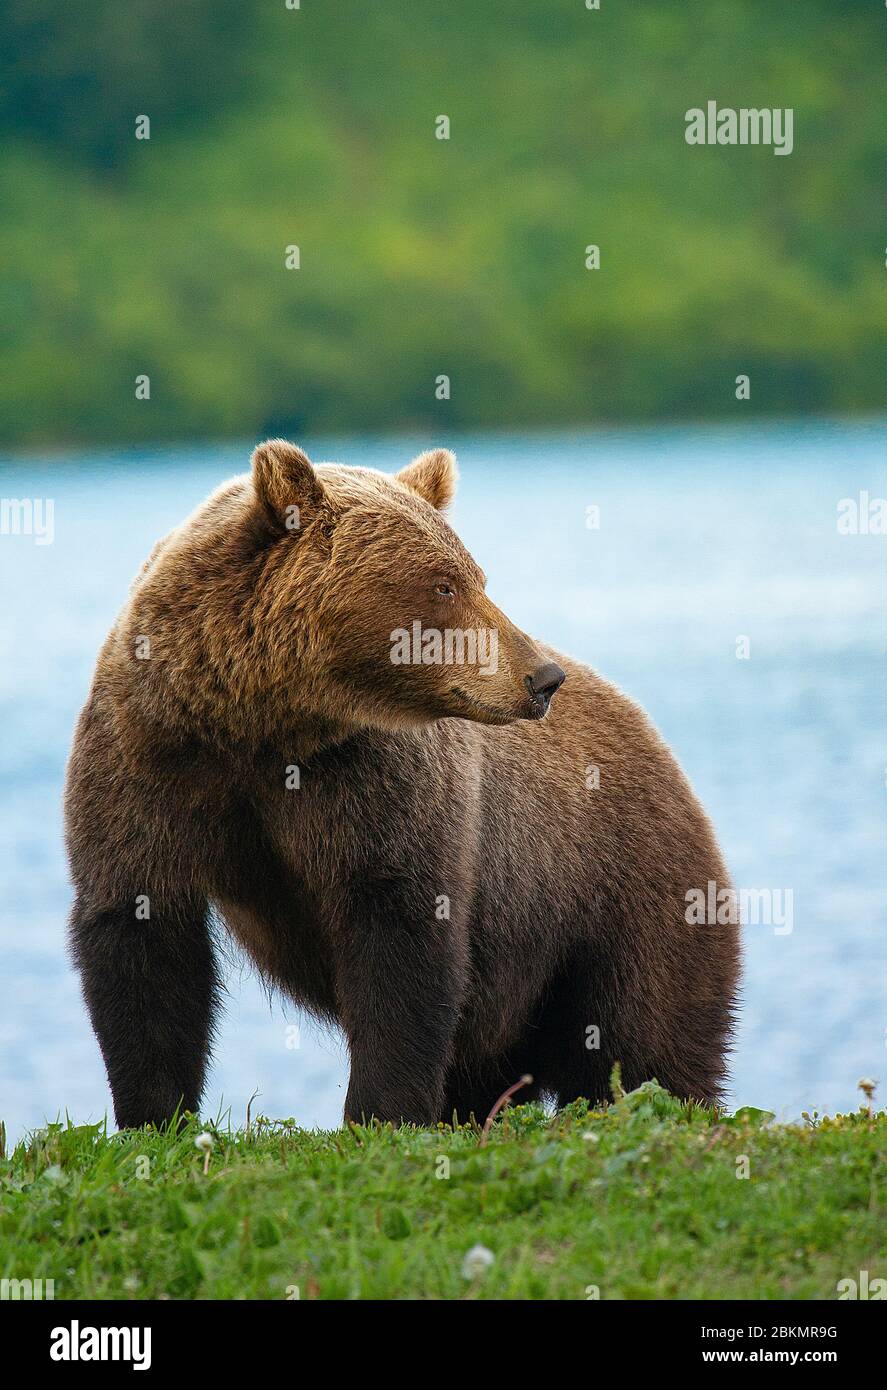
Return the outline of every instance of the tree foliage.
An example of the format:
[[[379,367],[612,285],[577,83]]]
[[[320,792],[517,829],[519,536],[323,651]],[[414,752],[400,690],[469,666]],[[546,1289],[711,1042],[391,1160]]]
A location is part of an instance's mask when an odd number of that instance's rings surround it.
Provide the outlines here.
[[[646,0],[588,11],[579,0],[516,0],[479,6],[471,0],[337,0],[337,4],[202,0],[173,8],[157,0],[55,7],[48,25],[36,0],[14,0],[4,16],[0,164],[0,313],[0,431],[8,442],[119,440],[321,430],[540,426],[609,420],[883,409],[886,339],[883,114],[887,74],[880,54],[884,16],[873,6],[807,0],[802,21],[794,0],[689,0],[677,7]],[[785,158],[767,148],[687,146],[684,113],[712,98],[724,106],[793,107],[795,149]],[[151,116],[151,140],[134,139],[133,118]],[[151,377],[151,401],[135,400],[135,375]],[[750,401],[736,402],[735,377],[750,376]],[[450,117],[450,140],[434,138],[438,115]],[[600,269],[586,269],[586,246],[600,246]],[[448,401],[434,390],[441,374],[451,379]],[[300,269],[286,269],[287,247],[296,245]]]

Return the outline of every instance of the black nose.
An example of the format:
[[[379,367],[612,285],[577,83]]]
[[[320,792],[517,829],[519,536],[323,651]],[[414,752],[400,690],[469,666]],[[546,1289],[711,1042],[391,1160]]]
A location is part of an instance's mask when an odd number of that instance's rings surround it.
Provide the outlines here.
[[[525,678],[525,683],[531,695],[541,701],[546,709],[552,698],[566,678],[566,673],[555,662],[548,662],[539,667],[534,673]]]

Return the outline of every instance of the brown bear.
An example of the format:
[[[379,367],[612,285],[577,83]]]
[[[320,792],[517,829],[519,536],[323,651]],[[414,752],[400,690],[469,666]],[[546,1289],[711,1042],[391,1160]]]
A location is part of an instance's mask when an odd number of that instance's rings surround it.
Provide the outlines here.
[[[527,1072],[534,1079],[520,1097],[604,1100],[615,1061],[628,1089],[652,1077],[681,1097],[718,1101],[732,1021],[738,950],[734,923],[688,923],[688,893],[728,884],[711,828],[678,766],[639,708],[595,673],[526,636],[485,595],[485,576],[443,518],[458,476],[451,452],[425,452],[397,475],[310,461],[299,447],[276,439],[255,449],[251,472],[226,483],[153,550],[101,652],[70,760],[66,797],[67,839],[74,883],[73,950],[122,1127],[164,1122],[200,1101],[219,995],[214,939],[223,924],[268,980],[314,1016],[342,1024],[352,1061],[345,1116],[424,1124],[485,1116],[502,1090]]]

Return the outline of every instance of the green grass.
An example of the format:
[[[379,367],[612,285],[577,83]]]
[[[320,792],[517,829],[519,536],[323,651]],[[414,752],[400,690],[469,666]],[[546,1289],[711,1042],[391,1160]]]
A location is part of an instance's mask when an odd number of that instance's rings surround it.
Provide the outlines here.
[[[256,1120],[247,1134],[189,1119],[182,1132],[130,1131],[109,1135],[103,1126],[50,1125],[0,1161],[0,1276],[54,1280],[56,1299],[108,1298],[333,1299],[586,1299],[596,1285],[601,1298],[836,1298],[838,1279],[885,1275],[884,1170],[887,1114],[860,1113],[777,1127],[761,1111],[745,1110],[728,1119],[674,1099],[651,1082],[601,1111],[579,1103],[551,1117],[538,1104],[507,1110],[482,1146],[478,1127],[429,1130],[377,1126],[324,1133],[300,1131],[293,1121]],[[478,1243],[493,1253],[493,1262],[474,1279],[463,1275],[464,1256]],[[207,1170],[194,1139],[205,1129],[214,1137]]]

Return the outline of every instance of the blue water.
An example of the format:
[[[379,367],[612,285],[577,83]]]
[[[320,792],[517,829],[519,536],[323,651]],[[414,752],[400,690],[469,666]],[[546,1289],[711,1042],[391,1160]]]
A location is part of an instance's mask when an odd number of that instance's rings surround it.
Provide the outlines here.
[[[490,594],[520,626],[588,662],[643,703],[674,749],[714,820],[737,885],[793,891],[793,931],[781,936],[770,926],[747,926],[742,1018],[733,1063],[732,1100],[768,1107],[782,1117],[855,1106],[860,1076],[887,1077],[885,971],[887,723],[884,694],[887,623],[887,536],[837,533],[837,504],[844,497],[887,497],[887,425],[833,424],[456,440],[463,476],[454,524],[490,577]],[[65,922],[70,902],[59,809],[66,753],[97,649],[148,549],[219,481],[246,466],[247,446],[0,463],[0,496],[53,498],[55,538],[50,546],[25,536],[0,535],[0,716],[3,801],[0,813],[3,1003],[0,1013],[0,1113],[13,1137],[67,1110],[79,1123],[102,1116],[110,1103],[102,1066],[66,955]],[[258,1088],[256,1111],[320,1127],[339,1123],[347,1060],[341,1039],[301,1022],[293,1008],[268,1001],[246,965],[230,968],[228,1001],[205,1106],[242,1122],[248,1097]],[[409,459],[412,441],[304,441],[315,457],[393,469]],[[588,506],[600,507],[600,530],[586,526]],[[739,637],[750,639],[750,657],[736,658]]]

